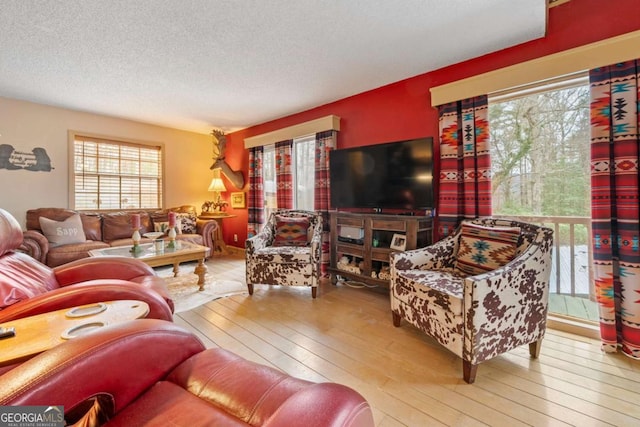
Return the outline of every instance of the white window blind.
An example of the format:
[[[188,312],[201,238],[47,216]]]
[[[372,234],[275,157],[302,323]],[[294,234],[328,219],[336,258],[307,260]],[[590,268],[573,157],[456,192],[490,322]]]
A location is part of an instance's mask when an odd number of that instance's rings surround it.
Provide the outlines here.
[[[162,204],[162,147],[89,137],[76,135],[74,139],[74,166],[73,170],[74,208],[78,210],[147,209],[160,208]]]

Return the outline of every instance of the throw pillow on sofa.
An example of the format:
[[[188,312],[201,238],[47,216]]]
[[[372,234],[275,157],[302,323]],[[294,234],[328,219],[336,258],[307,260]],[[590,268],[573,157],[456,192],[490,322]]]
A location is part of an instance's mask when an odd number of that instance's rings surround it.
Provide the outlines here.
[[[40,226],[51,247],[76,243],[81,243],[86,241],[81,218],[79,214],[75,214],[63,221],[57,221],[44,217],[39,217]]]
[[[177,234],[197,234],[197,230],[196,225],[197,219],[195,215],[188,213],[176,213],[176,230]],[[168,235],[169,227],[169,221],[154,221],[154,231],[159,232],[163,232]]]
[[[179,221],[178,225],[179,232],[186,234],[197,234],[196,223],[197,219],[195,215],[188,213],[176,213],[176,220]]]
[[[158,222],[154,221],[154,231],[157,232],[163,232],[166,236],[169,232],[169,222],[167,221],[160,221]],[[176,234],[181,234],[182,232],[181,224],[179,219],[176,219],[176,224],[175,228],[176,230]]]

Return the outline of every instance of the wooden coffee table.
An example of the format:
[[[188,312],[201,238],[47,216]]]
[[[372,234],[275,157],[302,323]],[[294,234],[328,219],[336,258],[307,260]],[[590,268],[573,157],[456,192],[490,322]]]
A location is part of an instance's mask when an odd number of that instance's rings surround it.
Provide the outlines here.
[[[143,301],[131,300],[119,300],[78,306],[41,314],[6,322],[0,325],[4,327],[14,327],[16,333],[14,337],[0,339],[0,366],[8,365],[26,360],[72,338],[90,333],[102,327],[145,317],[149,312],[149,305]]]
[[[207,269],[204,262],[209,253],[210,249],[207,247],[184,241],[175,241],[176,248],[168,248],[168,241],[164,245],[164,250],[160,251],[156,251],[153,243],[143,244],[139,245],[141,250],[135,254],[131,252],[132,246],[120,246],[101,249],[96,249],[89,251],[89,255],[93,257],[118,256],[138,259],[153,267],[168,265],[173,265],[174,277],[178,276],[179,270],[179,266],[180,262],[199,261],[193,272],[198,276],[199,291],[203,291],[204,287],[205,276]]]

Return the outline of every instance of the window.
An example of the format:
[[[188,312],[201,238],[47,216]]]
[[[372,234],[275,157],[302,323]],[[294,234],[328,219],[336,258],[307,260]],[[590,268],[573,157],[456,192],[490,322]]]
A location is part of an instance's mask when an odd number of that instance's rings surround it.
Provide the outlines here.
[[[489,106],[490,135],[494,213],[506,215],[589,216],[590,212],[589,90],[587,77],[579,77],[531,87],[498,97],[490,97]]]
[[[292,151],[293,199],[293,207],[296,209],[309,210],[314,210],[315,164],[315,136],[308,136],[294,139]],[[263,156],[263,171],[265,211],[266,217],[277,208],[276,190],[277,186],[276,182],[275,161],[275,149],[274,145],[269,145],[264,147]]]
[[[546,225],[554,230],[554,242],[553,263],[550,282],[551,287],[550,309],[554,314],[591,321],[598,320],[595,305],[588,299],[592,291],[590,244],[590,106],[588,77],[585,72],[580,74],[522,87],[517,90],[489,97],[489,122],[491,153],[493,214]]]
[[[162,146],[150,145],[105,139],[79,135],[73,135],[73,147],[72,198],[75,210],[85,210],[153,209],[162,207]]]
[[[294,208],[299,209],[313,211],[314,207],[315,169],[315,136],[294,139],[294,158],[295,170],[293,171],[295,192],[294,197]]]
[[[269,217],[271,213],[277,209],[276,188],[275,157],[275,145],[269,145],[264,147],[263,152],[263,186],[264,196],[265,218]]]

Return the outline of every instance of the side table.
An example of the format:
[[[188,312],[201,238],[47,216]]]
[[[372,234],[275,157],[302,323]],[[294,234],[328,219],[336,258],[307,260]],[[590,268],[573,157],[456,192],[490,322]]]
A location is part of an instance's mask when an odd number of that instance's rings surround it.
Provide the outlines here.
[[[119,300],[78,306],[32,316],[7,322],[0,325],[6,327],[15,327],[16,336],[0,339],[0,366],[14,364],[28,359],[68,340],[84,334],[90,333],[98,328],[127,321],[146,317],[149,312],[149,308],[147,303],[135,300]]]
[[[229,254],[227,248],[223,238],[223,225],[222,223],[224,219],[236,217],[236,215],[222,214],[201,214],[197,219],[206,220],[214,220],[217,222],[218,226],[215,232],[214,252],[213,256],[216,253],[223,255]]]

